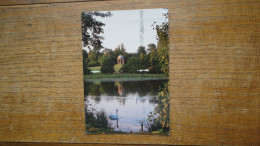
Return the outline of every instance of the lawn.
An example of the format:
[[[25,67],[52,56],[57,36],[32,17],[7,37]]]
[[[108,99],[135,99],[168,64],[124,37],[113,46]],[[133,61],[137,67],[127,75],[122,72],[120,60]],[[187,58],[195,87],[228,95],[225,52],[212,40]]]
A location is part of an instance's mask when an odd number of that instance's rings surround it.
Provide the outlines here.
[[[88,67],[88,69],[90,69],[92,71],[100,71],[101,66],[95,66],[93,67]],[[123,66],[121,64],[117,64],[114,66],[115,72],[115,73],[119,73],[119,69]]]
[[[117,64],[114,66],[115,72],[115,73],[119,73],[119,70],[122,66],[122,64]]]
[[[88,67],[88,69],[90,69],[92,71],[100,71],[101,66],[95,66],[93,67]]]

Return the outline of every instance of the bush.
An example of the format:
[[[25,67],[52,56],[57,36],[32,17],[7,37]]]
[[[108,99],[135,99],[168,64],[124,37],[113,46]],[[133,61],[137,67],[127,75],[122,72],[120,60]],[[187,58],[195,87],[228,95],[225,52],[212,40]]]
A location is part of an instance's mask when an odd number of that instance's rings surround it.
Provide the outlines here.
[[[96,61],[93,61],[89,62],[87,66],[90,67],[99,66],[100,64],[100,63]]]
[[[125,73],[136,73],[138,72],[136,71],[140,69],[140,60],[138,58],[134,57],[130,57],[127,61],[127,63],[123,65],[123,66],[121,70]]]
[[[108,120],[109,119],[107,115],[103,109],[99,110],[98,110],[91,104],[89,102],[86,98],[85,101],[85,117],[86,129],[88,133],[103,133],[107,130],[109,131],[111,130],[111,126]]]
[[[112,58],[110,56],[106,56],[105,58],[104,56],[104,60],[103,58],[101,64],[101,69],[100,70],[102,74],[107,73],[113,73],[114,71],[114,64]]]
[[[87,67],[83,67],[83,71],[84,75],[91,74],[91,69],[90,71]]]
[[[110,66],[101,66],[101,69],[100,70],[102,74],[110,73],[111,75],[114,71],[114,68]]]

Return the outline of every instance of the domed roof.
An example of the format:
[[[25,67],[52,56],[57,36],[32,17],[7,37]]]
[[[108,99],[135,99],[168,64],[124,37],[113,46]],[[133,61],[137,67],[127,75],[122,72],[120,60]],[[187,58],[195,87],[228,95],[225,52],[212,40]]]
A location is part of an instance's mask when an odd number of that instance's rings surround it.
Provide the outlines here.
[[[119,59],[123,59],[125,58],[121,55],[120,55],[116,58]]]

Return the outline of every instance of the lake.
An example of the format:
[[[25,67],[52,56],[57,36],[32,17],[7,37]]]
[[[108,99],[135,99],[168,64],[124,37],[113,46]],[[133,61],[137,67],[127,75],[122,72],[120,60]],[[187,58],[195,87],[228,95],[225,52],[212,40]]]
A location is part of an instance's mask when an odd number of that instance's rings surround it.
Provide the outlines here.
[[[145,79],[141,80],[135,79],[130,80],[124,79],[120,79],[101,81],[95,81],[93,80],[89,81],[85,81],[84,89],[85,91],[85,102],[88,102],[88,104],[93,106],[95,109],[99,110],[103,109],[107,116],[116,115],[116,110],[118,110],[118,120],[113,120],[109,119],[110,126],[116,131],[129,132],[141,132],[143,127],[143,131],[147,131],[146,127],[141,125],[142,121],[146,121],[149,113],[153,111],[156,104],[153,98],[158,95],[160,86],[162,87],[169,79],[158,79],[152,78],[154,79]]]

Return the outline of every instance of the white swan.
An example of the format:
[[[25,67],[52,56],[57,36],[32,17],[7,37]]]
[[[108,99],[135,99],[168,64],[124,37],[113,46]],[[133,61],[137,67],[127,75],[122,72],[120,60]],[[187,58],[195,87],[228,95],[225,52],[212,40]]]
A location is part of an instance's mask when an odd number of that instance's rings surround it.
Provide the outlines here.
[[[109,118],[111,120],[118,120],[118,109],[116,109],[116,115],[110,115]]]

